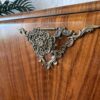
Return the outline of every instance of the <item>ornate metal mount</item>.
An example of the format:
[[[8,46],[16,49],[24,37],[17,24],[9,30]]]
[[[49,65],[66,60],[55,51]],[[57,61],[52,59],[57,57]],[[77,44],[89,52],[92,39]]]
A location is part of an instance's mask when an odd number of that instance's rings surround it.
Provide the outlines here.
[[[86,34],[86,33],[94,31],[94,29],[100,28],[100,26],[95,25],[91,25],[91,26],[86,27],[81,30],[77,33],[73,31],[71,31],[66,28],[61,27],[55,28],[49,28],[47,29],[35,28],[31,31],[27,32],[24,28],[20,29],[20,33],[25,35],[30,43],[32,44],[34,50],[39,58],[39,62],[43,62],[42,63],[46,68],[47,69],[51,68],[52,65],[57,65],[57,59],[62,57],[62,56],[66,50],[68,48],[72,46],[75,41],[76,40]],[[63,35],[67,37],[67,38],[66,42],[61,46],[60,50],[56,50],[56,40],[62,36]],[[51,59],[49,60],[46,59],[46,55],[47,55],[49,54],[51,55]],[[55,32],[54,35],[51,35],[47,32],[49,31],[53,31]]]

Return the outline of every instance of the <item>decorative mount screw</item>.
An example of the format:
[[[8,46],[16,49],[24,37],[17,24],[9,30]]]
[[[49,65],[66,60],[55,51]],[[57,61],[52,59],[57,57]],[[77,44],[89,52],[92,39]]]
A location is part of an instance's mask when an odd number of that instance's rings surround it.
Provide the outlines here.
[[[32,44],[33,48],[37,55],[39,59],[39,62],[43,62],[42,63],[45,67],[46,69],[50,69],[52,65],[57,65],[57,59],[63,57],[61,56],[65,53],[66,49],[70,47],[74,44],[75,40],[76,40],[81,37],[87,33],[94,31],[94,29],[100,28],[100,26],[95,25],[91,25],[91,26],[86,27],[81,30],[77,33],[73,31],[71,31],[67,29],[62,27],[54,28],[35,28],[31,31],[27,32],[24,28],[20,29],[20,33],[25,35],[30,43]],[[57,50],[55,49],[56,45],[56,40],[62,36],[63,35],[67,37],[67,38],[66,42],[61,46],[60,50]],[[47,61],[45,56],[47,55],[50,54],[51,56],[51,60]],[[55,34],[53,36],[48,33],[48,31],[55,31]]]

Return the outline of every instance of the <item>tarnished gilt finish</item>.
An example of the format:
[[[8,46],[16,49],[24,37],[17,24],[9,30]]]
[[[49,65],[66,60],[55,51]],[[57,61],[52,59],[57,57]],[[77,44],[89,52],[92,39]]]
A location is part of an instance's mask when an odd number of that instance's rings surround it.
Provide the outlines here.
[[[96,1],[94,2],[88,3],[68,6],[39,11],[34,11],[27,13],[17,14],[0,18],[0,100],[100,100],[100,29],[97,29],[91,33],[85,35],[81,38],[78,39],[72,47],[68,48],[63,57],[58,60],[59,64],[53,67],[49,70],[45,70],[44,66],[42,66],[42,64],[38,62],[38,58],[36,56],[34,52],[31,44],[24,35],[20,34],[19,29],[23,27],[25,30],[30,31],[34,28],[40,27],[41,28],[49,28],[66,27],[70,30],[75,30],[73,31],[77,32],[85,27],[89,25],[100,25],[100,1]],[[57,48],[59,45],[59,50],[61,45],[66,42],[67,37],[63,35],[61,39],[57,38]],[[51,30],[53,31],[46,31],[51,34],[50,35],[54,34],[56,30]],[[47,17],[42,17],[45,16]]]
[[[94,31],[94,29],[99,28],[100,28],[100,26],[95,25],[91,25],[91,26],[86,27],[82,29],[82,30],[77,33],[71,30],[71,31],[66,28],[61,27],[55,28],[50,28],[46,29],[46,28],[43,29],[39,28],[35,28],[31,31],[27,32],[24,28],[20,29],[20,33],[25,35],[30,43],[32,44],[34,50],[39,58],[39,62],[43,62],[42,63],[45,67],[47,69],[51,68],[52,65],[57,65],[57,59],[62,57],[62,56],[66,50],[66,49],[70,47],[74,44],[75,40],[76,40],[87,33],[90,32]],[[67,38],[66,42],[63,44],[62,45],[60,49],[61,50],[56,50],[56,40],[62,36],[63,35],[67,37]],[[56,31],[53,36],[48,33],[48,31],[54,31],[52,30],[56,30]],[[45,56],[47,55],[50,54],[51,56],[51,58],[48,62]]]

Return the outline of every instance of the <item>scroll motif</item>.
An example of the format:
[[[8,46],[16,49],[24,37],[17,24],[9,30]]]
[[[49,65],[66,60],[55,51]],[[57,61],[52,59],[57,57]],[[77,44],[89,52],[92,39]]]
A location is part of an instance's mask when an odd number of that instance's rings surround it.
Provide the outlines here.
[[[61,27],[49,29],[34,28],[32,31],[27,32],[24,28],[20,29],[20,33],[25,35],[30,43],[31,43],[33,48],[39,59],[39,62],[43,62],[42,63],[45,67],[46,69],[50,69],[53,65],[57,65],[57,59],[62,57],[65,52],[67,48],[71,47],[77,39],[81,37],[87,33],[94,31],[94,29],[100,28],[100,26],[95,25],[91,25],[91,26],[86,27],[81,30],[77,33],[73,31],[71,31],[66,28]],[[63,44],[62,45],[60,49],[58,50],[56,50],[56,40],[61,37],[63,36],[63,35],[67,37],[67,39],[65,43]],[[49,61],[46,59],[46,55],[47,55],[49,54],[51,55],[51,59]],[[48,31],[50,31],[51,30],[55,30],[55,31],[54,35],[50,35]]]

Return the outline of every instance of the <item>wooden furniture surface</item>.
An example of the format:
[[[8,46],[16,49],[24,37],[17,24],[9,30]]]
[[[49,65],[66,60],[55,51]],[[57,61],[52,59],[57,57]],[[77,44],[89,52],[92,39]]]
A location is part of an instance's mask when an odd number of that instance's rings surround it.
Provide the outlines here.
[[[47,70],[39,63],[37,58],[33,50],[31,45],[24,36],[19,33],[19,29],[23,27],[27,30],[32,30],[32,28],[40,27],[44,28],[61,27],[66,27],[71,30],[79,31],[80,30],[86,26],[91,25],[100,25],[100,1],[96,1],[98,2],[94,2],[88,3],[75,5],[55,8],[44,10],[38,11],[34,11],[27,13],[13,15],[4,17],[0,17],[0,100],[100,100],[100,29],[98,29],[91,33],[86,35],[75,42],[75,44],[70,48],[68,48],[64,56],[58,61],[60,63],[56,66],[55,66],[49,70]],[[61,42],[64,40],[60,41]]]

